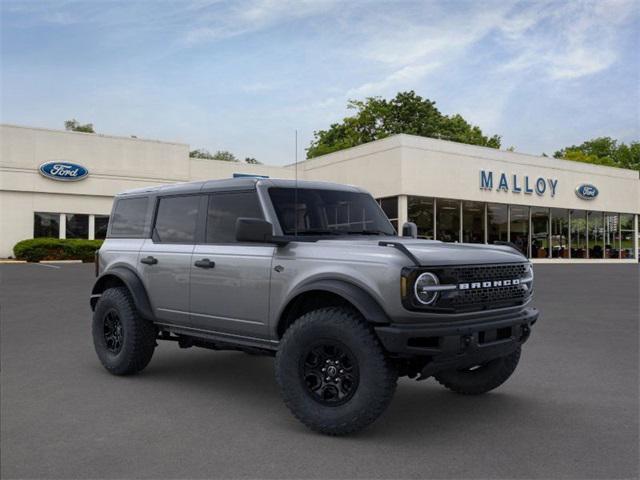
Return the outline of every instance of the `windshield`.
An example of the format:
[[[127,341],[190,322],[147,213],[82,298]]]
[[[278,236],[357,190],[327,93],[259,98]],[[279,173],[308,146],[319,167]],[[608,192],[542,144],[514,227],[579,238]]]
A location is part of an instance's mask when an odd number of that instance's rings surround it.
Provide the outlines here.
[[[347,235],[351,234],[372,235],[395,235],[395,230],[381,209],[372,197],[365,193],[337,190],[310,189],[306,188],[300,189],[290,188],[269,188],[269,194],[275,210],[284,235]]]

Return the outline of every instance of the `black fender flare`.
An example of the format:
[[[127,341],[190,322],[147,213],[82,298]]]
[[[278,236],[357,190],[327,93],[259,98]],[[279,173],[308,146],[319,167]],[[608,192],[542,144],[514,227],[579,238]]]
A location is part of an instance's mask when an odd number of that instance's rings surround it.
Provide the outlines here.
[[[132,269],[124,266],[116,266],[103,273],[96,281],[92,289],[90,304],[93,311],[100,296],[113,279],[117,279],[125,285],[131,294],[136,308],[143,318],[153,321],[155,317],[153,313],[147,292],[141,279]]]
[[[333,279],[319,279],[304,284],[293,290],[287,299],[284,306],[280,311],[277,318],[278,324],[282,320],[282,316],[291,303],[300,295],[310,291],[326,291],[337,295],[343,298],[354,306],[363,316],[368,322],[379,324],[389,324],[390,322],[388,315],[373,296],[367,292],[361,287],[345,280]]]

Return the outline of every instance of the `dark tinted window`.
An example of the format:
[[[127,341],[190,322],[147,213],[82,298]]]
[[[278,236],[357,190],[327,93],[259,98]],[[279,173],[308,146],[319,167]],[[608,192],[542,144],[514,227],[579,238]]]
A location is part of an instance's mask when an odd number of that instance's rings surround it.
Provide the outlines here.
[[[270,188],[269,193],[284,235],[336,235],[359,234],[373,234],[394,235],[395,231],[378,205],[370,195],[364,193],[341,190],[328,190],[304,188],[297,191],[293,188]]]
[[[121,237],[139,238],[143,236],[148,202],[148,197],[138,197],[140,198],[122,199],[118,200],[116,205],[111,223],[110,235]]]
[[[195,243],[195,236],[200,196],[191,195],[189,196],[167,197],[159,199],[158,211],[153,235],[154,241],[164,243]]]
[[[207,220],[207,226],[206,239],[207,243],[231,243],[235,242],[235,233],[236,221],[238,217],[259,218],[263,218],[256,191],[250,192],[241,192],[225,193],[210,195]]]
[[[89,216],[81,214],[66,214],[66,238],[70,239],[74,238],[81,239],[88,239],[88,232]]]
[[[56,213],[48,213],[36,212],[34,215],[34,238],[45,237],[59,238],[59,224],[60,214]]]

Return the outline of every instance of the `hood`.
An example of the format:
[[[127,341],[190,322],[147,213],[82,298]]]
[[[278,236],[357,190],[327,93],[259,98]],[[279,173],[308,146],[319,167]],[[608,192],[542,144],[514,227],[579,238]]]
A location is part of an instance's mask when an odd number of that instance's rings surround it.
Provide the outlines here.
[[[512,263],[527,261],[527,258],[509,246],[480,244],[446,243],[438,241],[414,239],[410,238],[380,236],[382,237],[371,237],[364,239],[327,240],[327,242],[354,245],[352,246],[374,247],[381,241],[401,243],[417,258],[421,265],[427,265],[431,266],[442,265],[489,264]],[[404,255],[399,249],[398,255]],[[377,247],[381,248],[392,248],[390,247]]]

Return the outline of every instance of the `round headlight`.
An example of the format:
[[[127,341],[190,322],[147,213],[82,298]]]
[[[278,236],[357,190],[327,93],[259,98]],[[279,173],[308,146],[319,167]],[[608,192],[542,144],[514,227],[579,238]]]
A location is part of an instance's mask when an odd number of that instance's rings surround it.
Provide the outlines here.
[[[438,295],[438,291],[428,288],[439,285],[439,280],[435,274],[428,272],[424,272],[416,280],[414,286],[414,291],[416,299],[423,305],[430,305],[435,301]]]

